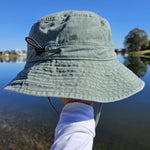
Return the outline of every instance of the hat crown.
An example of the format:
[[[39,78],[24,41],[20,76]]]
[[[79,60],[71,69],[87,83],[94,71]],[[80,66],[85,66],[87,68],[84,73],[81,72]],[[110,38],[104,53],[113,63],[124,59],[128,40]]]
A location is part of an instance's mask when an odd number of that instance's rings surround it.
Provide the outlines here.
[[[109,24],[106,20],[96,14],[92,12],[86,11],[64,11],[62,12],[61,12],[49,15],[42,18],[33,25],[30,32],[29,37],[30,37],[36,40],[40,45],[45,47],[45,52],[39,56],[36,55],[34,48],[30,45],[28,45],[28,54],[27,61],[34,61],[52,59],[90,59],[94,60],[111,59],[115,56],[113,43],[111,37],[111,32]],[[61,49],[61,53],[54,53],[52,52],[57,49]]]

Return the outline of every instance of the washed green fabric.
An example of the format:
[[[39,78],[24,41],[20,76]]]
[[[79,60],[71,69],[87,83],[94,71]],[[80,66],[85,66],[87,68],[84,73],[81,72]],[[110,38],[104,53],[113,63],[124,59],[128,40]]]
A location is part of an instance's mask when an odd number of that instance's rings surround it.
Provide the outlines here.
[[[34,47],[28,44],[27,57],[27,61],[24,68],[5,88],[5,90],[26,94],[38,96],[53,97],[63,97],[80,99],[89,100],[106,103],[124,99],[142,90],[144,86],[144,82],[136,76],[133,72],[128,69],[118,61],[114,50],[109,23],[104,19],[93,12],[85,11],[65,11],[49,15],[42,18],[35,23],[30,30],[29,37],[37,41],[41,46],[45,48],[45,51],[38,55],[37,54]],[[54,52],[59,49],[59,53]]]

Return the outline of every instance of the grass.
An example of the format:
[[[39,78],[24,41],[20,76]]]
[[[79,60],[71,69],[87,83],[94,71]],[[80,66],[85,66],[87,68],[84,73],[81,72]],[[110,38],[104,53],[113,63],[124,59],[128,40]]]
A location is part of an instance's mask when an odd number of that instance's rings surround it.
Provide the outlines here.
[[[131,56],[135,56],[147,58],[150,58],[150,48],[149,50],[135,51],[127,53]]]
[[[140,51],[137,53],[144,54],[148,54],[149,53],[150,55],[150,50],[142,50],[144,51]]]

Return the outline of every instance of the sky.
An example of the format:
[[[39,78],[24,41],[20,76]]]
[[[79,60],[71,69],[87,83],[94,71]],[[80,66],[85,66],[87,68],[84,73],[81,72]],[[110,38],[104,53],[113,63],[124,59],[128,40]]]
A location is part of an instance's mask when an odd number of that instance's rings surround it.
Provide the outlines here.
[[[145,30],[148,35],[149,40],[150,38],[150,10],[149,8],[150,4],[150,0],[1,0],[0,5],[0,51],[4,51],[10,49],[21,49],[26,50],[26,46],[25,37],[28,36],[31,27],[36,21],[45,16],[54,13],[66,10],[81,10],[92,11],[104,18],[109,22],[111,28],[112,34],[112,38],[115,48],[124,48],[123,44],[125,37],[132,29],[137,28]]]

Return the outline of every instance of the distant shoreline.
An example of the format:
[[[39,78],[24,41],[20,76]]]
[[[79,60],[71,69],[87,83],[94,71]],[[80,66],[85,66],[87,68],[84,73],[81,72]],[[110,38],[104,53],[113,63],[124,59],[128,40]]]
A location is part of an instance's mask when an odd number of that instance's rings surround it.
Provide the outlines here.
[[[10,55],[0,54],[0,61],[1,63],[5,62],[9,62],[9,63],[13,62],[17,62],[20,63],[26,61],[26,55],[20,55],[12,53],[8,54]]]

